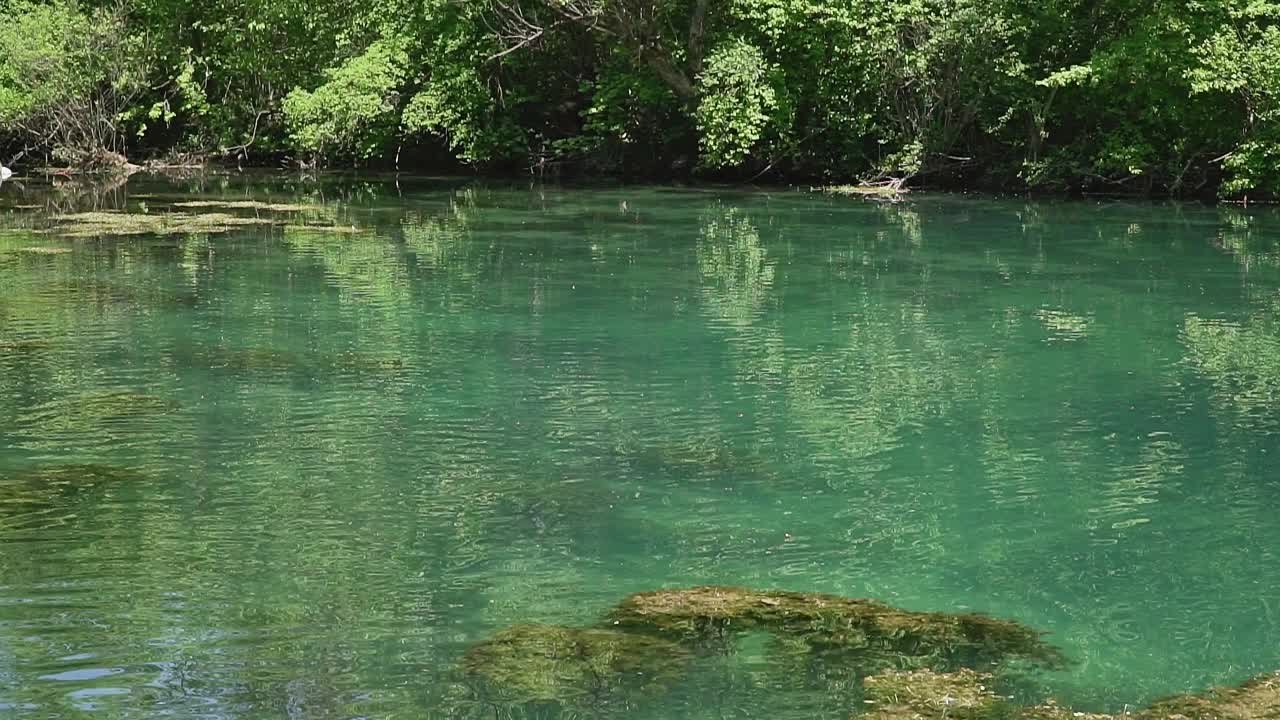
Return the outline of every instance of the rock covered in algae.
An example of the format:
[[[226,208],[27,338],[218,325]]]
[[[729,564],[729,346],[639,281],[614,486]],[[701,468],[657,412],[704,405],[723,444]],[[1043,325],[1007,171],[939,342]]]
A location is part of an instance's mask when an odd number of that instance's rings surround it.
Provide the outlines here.
[[[1016,622],[981,615],[901,610],[872,600],[817,593],[758,590],[738,587],[705,586],[642,592],[629,595],[611,611],[609,618],[615,627],[647,630],[693,639],[755,628],[802,641],[816,651],[861,654],[869,671],[889,667],[928,667],[946,669],[994,664],[1010,658],[1019,658],[1058,668],[1066,663],[1058,650],[1043,641],[1039,632]]]
[[[1072,708],[1059,704],[1051,699],[1041,704],[1025,707],[1019,707],[1016,712],[1006,713],[1013,720],[1129,720],[1133,718],[1133,714],[1114,715],[1102,713],[1089,713],[1077,711]]]
[[[1280,717],[1280,671],[1256,676],[1238,686],[1211,689],[1203,693],[1178,695],[1162,699],[1136,714],[1144,720],[1272,720]]]
[[[575,705],[580,701],[660,688],[670,684],[678,678],[689,654],[677,644],[655,637],[607,629],[570,627],[541,624],[522,624],[507,628],[467,650],[462,662],[463,669],[470,675],[484,682],[487,688],[517,702],[552,701]]]
[[[963,668],[954,672],[936,672],[928,670],[889,671],[867,677],[863,682],[866,711],[862,715],[870,720],[942,720],[949,717],[958,720],[978,720],[995,716],[997,706],[1004,700],[990,690],[992,676]]]

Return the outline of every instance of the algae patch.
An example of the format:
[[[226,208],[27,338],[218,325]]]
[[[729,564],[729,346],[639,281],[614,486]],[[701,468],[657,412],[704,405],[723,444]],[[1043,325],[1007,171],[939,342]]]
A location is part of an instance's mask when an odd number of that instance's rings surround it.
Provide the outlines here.
[[[275,203],[253,201],[201,200],[203,201],[187,201],[173,203],[173,207],[186,208],[212,208],[246,210],[259,210],[273,212],[290,213],[320,211],[325,209],[323,205],[305,204]]]
[[[73,249],[62,247],[34,246],[17,248],[13,251],[22,254],[45,255],[53,255],[70,254]]]
[[[0,524],[11,526],[20,524],[25,527],[39,526],[49,519],[41,517],[41,512],[63,505],[82,493],[97,487],[140,481],[144,476],[128,469],[96,464],[64,464],[35,466],[11,471],[0,471]]]
[[[227,232],[245,226],[274,225],[275,221],[265,218],[245,217],[222,213],[188,213],[182,212],[160,213],[86,212],[53,216],[50,220],[55,224],[39,232],[75,238],[86,238],[108,236],[202,234],[211,234]]]
[[[737,587],[707,586],[642,592],[628,596],[611,611],[608,619],[617,626],[669,634],[689,640],[758,628],[806,645],[812,652],[849,654],[849,661],[870,672],[891,667],[927,667],[940,670],[994,665],[1014,657],[1054,668],[1066,665],[1059,650],[1044,642],[1039,632],[1022,624],[981,615],[907,611],[873,601],[820,593],[757,590]]]
[[[1238,686],[1211,689],[1202,693],[1177,695],[1157,701],[1146,709],[1137,713],[1145,720],[1271,720],[1280,716],[1280,672],[1271,672],[1256,676]]]
[[[571,706],[587,699],[596,704],[609,696],[623,696],[662,688],[676,682],[689,653],[674,642],[644,635],[597,628],[580,628],[540,624],[524,624],[510,627],[472,647],[463,658],[462,666],[472,678],[480,681],[493,693],[521,702],[555,701]]]
[[[992,676],[963,668],[954,672],[940,673],[928,670],[904,671],[889,671],[868,677],[863,682],[865,703],[868,707],[865,716],[869,720],[942,720],[947,717],[956,720],[979,720],[993,716],[998,703],[1004,701],[990,689]]]

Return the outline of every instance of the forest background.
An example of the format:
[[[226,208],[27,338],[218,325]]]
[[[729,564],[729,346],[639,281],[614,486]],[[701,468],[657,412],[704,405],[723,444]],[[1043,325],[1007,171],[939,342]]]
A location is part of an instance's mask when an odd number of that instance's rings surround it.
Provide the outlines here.
[[[0,161],[108,171],[125,161],[177,164],[213,161],[250,165],[602,175],[630,178],[863,184],[1182,196],[1263,197],[1280,191],[1280,4],[1261,0],[552,0],[116,0],[0,0]]]

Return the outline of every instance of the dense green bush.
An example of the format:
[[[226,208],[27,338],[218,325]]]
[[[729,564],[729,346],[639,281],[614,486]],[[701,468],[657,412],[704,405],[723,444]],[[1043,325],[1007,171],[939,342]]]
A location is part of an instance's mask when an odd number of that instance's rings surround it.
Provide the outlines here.
[[[1280,180],[1280,3],[1258,0],[1143,2],[1139,0],[840,0],[376,0],[362,4],[325,0],[110,0],[0,0],[6,23],[0,27],[0,145],[51,150],[68,162],[107,150],[160,153],[174,148],[258,161],[288,159],[392,164],[407,147],[415,158],[448,156],[478,167],[573,168],[607,172],[929,183],[1031,189],[1222,195],[1275,194]],[[90,111],[97,114],[89,137],[71,121]]]
[[[0,126],[29,147],[46,150],[59,160],[88,169],[107,169],[118,162],[127,145],[130,113],[147,79],[140,38],[128,35],[122,15],[114,9],[81,8],[70,0],[40,3],[23,0],[0,1],[0,66]]]

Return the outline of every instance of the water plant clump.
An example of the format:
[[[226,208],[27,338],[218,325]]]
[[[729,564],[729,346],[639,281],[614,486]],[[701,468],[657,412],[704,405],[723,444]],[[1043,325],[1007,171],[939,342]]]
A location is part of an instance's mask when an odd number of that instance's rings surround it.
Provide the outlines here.
[[[59,465],[45,465],[22,469],[0,474],[0,484],[11,487],[18,486],[49,488],[83,488],[108,483],[135,480],[142,477],[135,472],[126,469],[100,464],[61,464]]]
[[[171,399],[153,395],[128,391],[107,390],[86,392],[70,399],[80,413],[90,417],[106,419],[168,414],[179,409],[181,404]]]
[[[694,641],[750,629],[760,629],[800,641],[814,652],[844,654],[869,672],[896,667],[944,670],[992,666],[1010,658],[1024,659],[1053,669],[1066,663],[1060,651],[1044,642],[1040,632],[1016,622],[981,615],[907,611],[867,599],[848,598],[831,594],[756,590],[742,587],[704,586],[635,593],[625,598],[609,613],[609,620],[617,627],[656,632]]]
[[[276,224],[272,219],[266,218],[236,216],[224,213],[191,213],[181,212],[148,214],[144,213],[104,212],[99,211],[60,215],[51,218],[55,225],[40,232],[74,238],[139,235],[211,234],[228,232],[237,228],[247,226]]]
[[[483,686],[486,693],[514,702],[556,702],[569,706],[598,706],[669,686],[679,678],[689,655],[688,651],[675,643],[656,637],[601,628],[583,628],[544,624],[521,624],[507,628],[469,649],[462,660],[463,671]]]
[[[192,208],[249,209],[288,213],[326,210],[324,205],[308,204],[276,203],[257,201],[196,200],[198,201],[186,201],[173,203],[173,207]]]
[[[61,499],[65,499],[99,486],[140,481],[142,475],[128,469],[98,464],[59,464],[55,465],[43,465],[0,472],[0,514],[7,514],[44,506]]]
[[[866,711],[861,715],[869,720],[981,720],[995,716],[1000,705],[1004,700],[990,689],[993,679],[991,675],[963,668],[952,672],[936,672],[928,670],[888,671],[867,677],[862,681]]]
[[[1136,714],[1143,720],[1272,720],[1280,716],[1280,670],[1256,676],[1237,686],[1213,688],[1201,693],[1177,695],[1159,700]]]

